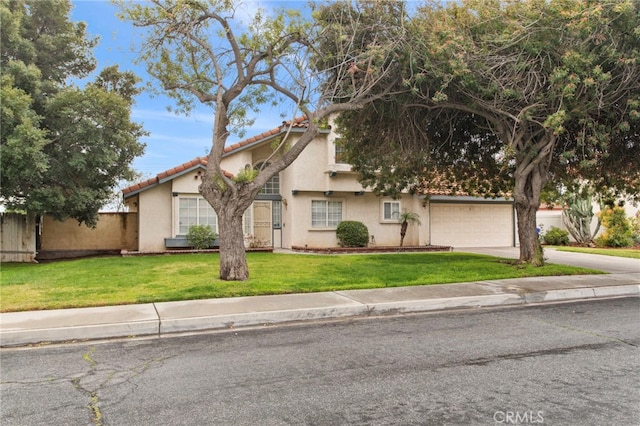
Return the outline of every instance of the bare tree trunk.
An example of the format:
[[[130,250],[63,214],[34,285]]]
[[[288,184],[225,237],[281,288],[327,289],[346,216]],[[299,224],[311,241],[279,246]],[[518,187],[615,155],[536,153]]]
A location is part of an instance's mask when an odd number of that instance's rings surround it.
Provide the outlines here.
[[[516,167],[515,178],[514,197],[518,226],[518,232],[520,247],[520,254],[519,261],[525,263],[530,263],[536,266],[544,266],[544,261],[543,250],[539,240],[537,229],[537,219],[536,215],[540,204],[540,193],[543,186],[546,181],[546,173],[542,165],[539,163],[533,165],[530,163],[524,166],[520,165]]]
[[[519,241],[520,245],[520,254],[519,261],[525,263],[530,263],[536,266],[543,266],[544,260],[542,247],[539,241],[536,224],[536,215],[538,206],[524,204],[515,202],[517,216]]]
[[[249,273],[244,243],[244,234],[242,217],[247,208],[251,205],[254,197],[247,194],[251,190],[246,187],[224,187],[218,184],[208,171],[203,177],[200,192],[214,209],[218,217],[220,260],[220,279],[230,281],[246,281],[249,277]]]
[[[236,206],[231,206],[227,205],[222,207],[217,213],[218,217],[220,233],[220,279],[225,280],[234,280],[243,281],[249,279],[249,271],[245,253],[242,214],[236,213]]]

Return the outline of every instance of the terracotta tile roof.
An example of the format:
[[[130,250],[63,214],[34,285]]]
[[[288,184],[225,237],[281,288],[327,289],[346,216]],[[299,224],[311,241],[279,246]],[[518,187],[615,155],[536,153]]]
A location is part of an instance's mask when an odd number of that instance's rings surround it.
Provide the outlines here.
[[[137,193],[148,188],[156,185],[172,177],[199,166],[207,167],[207,157],[197,157],[197,158],[173,168],[160,173],[156,176],[145,181],[137,183],[122,190],[122,194],[126,197],[131,194]],[[257,143],[261,142],[286,130],[288,126],[295,128],[307,128],[307,120],[305,116],[301,116],[289,121],[285,121],[278,127],[256,135],[224,148],[224,155],[228,155],[235,151]],[[234,177],[231,173],[225,171],[226,177]]]
[[[125,197],[129,194],[139,192],[144,189],[155,185],[166,179],[199,166],[207,167],[207,157],[197,157],[197,158],[166,171],[160,173],[154,177],[142,182],[133,185],[123,189],[122,192]]]
[[[293,128],[307,128],[307,120],[305,116],[301,116],[289,121],[284,121],[280,126],[254,136],[224,148],[224,154],[228,154],[244,147],[263,141],[263,140],[281,133],[289,126]]]

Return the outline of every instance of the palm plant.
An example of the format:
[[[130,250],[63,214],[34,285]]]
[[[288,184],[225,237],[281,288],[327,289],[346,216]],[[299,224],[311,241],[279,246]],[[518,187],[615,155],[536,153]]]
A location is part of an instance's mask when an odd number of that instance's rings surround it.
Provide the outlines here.
[[[399,221],[401,224],[401,229],[400,233],[401,237],[400,241],[400,245],[402,248],[408,225],[412,223],[419,225],[421,225],[420,219],[418,214],[413,212],[409,212],[405,209],[399,215]]]

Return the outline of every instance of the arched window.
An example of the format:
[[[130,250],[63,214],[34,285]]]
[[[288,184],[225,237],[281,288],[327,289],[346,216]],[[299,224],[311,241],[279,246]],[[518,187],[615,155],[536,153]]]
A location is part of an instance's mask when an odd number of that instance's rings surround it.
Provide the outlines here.
[[[279,178],[279,174],[276,174],[267,182],[261,190],[260,193],[261,194],[277,195],[280,193]],[[260,162],[255,167],[256,170],[260,170],[263,166],[264,163]]]

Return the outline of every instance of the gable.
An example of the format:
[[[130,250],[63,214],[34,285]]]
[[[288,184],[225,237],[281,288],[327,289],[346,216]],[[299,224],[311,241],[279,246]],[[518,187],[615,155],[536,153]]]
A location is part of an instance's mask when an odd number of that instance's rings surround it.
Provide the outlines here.
[[[248,164],[253,165],[254,162],[265,159],[263,158],[255,158],[251,155],[242,155],[242,153],[252,152],[261,147],[265,148],[264,153],[261,153],[262,157],[269,157],[265,154],[269,151],[268,145],[277,137],[289,133],[301,133],[305,131],[307,127],[307,121],[305,117],[300,117],[288,122],[283,122],[280,126],[226,147],[223,154],[223,164],[225,168],[225,175],[230,177]],[[199,169],[206,170],[207,162],[207,157],[196,157],[195,159],[163,172],[152,178],[142,182],[135,184],[123,189],[122,193],[125,200],[141,192],[149,189],[158,185],[175,179]],[[328,133],[329,129],[321,133]]]

